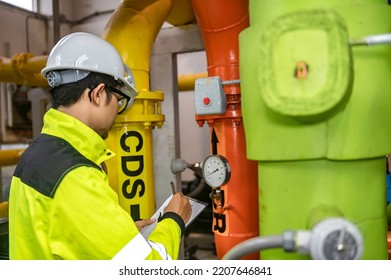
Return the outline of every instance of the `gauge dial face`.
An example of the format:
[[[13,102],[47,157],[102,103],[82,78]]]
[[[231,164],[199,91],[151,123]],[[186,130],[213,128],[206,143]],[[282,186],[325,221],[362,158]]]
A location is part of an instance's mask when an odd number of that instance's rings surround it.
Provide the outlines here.
[[[205,181],[210,187],[215,188],[220,187],[228,182],[231,173],[230,166],[227,160],[223,156],[217,155],[209,155],[205,160],[203,164],[203,177]]]
[[[310,254],[313,259],[320,260],[351,260],[360,259],[363,251],[363,239],[361,233],[355,225],[347,220],[342,218],[327,218],[315,225],[312,231],[309,244]]]
[[[358,246],[357,241],[352,234],[343,229],[339,231],[335,231],[328,235],[325,239],[324,245],[323,252],[327,259],[332,260],[354,260],[358,251]]]

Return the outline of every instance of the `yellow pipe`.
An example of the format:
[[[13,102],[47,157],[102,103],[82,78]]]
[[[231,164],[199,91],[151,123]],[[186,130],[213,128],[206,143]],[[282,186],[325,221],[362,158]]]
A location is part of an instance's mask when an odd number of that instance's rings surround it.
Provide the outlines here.
[[[12,149],[8,150],[0,150],[0,167],[5,166],[16,165],[25,149]]]
[[[13,56],[12,58],[0,57],[0,82],[8,82],[22,85],[44,87],[48,87],[46,79],[41,76],[40,71],[46,66],[47,56],[35,56],[30,53],[20,53]],[[170,7],[169,11],[164,10],[159,14],[155,7],[162,4],[157,4],[157,2],[165,2],[163,1],[150,0],[140,1],[135,0],[131,1],[121,1],[127,6],[134,9],[136,11],[143,9],[153,9],[156,14],[156,18],[160,20],[163,15],[166,21],[175,26],[181,25],[195,21],[195,17],[190,0],[172,0],[166,1]],[[142,35],[143,28],[148,29],[150,28],[155,29],[151,32],[147,31],[152,37],[154,39],[161,27],[160,25],[150,24],[143,24],[139,22],[134,24],[142,28],[137,31]],[[137,61],[136,65],[142,65],[141,62],[149,63],[149,59],[143,57]],[[141,45],[149,47],[151,38],[146,38],[144,43],[149,42]],[[144,50],[140,47],[141,53],[149,54],[150,50]],[[131,60],[136,62],[135,60],[137,57],[130,53]],[[124,57],[125,62],[130,60],[126,57]],[[123,56],[128,55],[123,52]],[[143,69],[150,64],[146,64]],[[145,20],[149,20],[147,17]]]
[[[12,59],[4,57],[0,57],[0,82],[6,82],[15,83],[19,85],[47,87],[47,81],[41,76],[40,72],[42,68],[46,65],[47,56],[33,56],[27,59],[25,59],[30,54],[26,53],[22,53],[15,55]],[[190,91],[194,89],[195,80],[199,78],[204,78],[208,76],[207,72],[203,72],[199,73],[189,74],[184,74],[178,75],[178,91]],[[16,61],[21,58],[25,58],[22,60]]]
[[[131,213],[132,206],[143,205],[139,210],[139,218],[148,218],[154,211],[154,195],[152,149],[152,136],[151,129],[156,126],[161,127],[164,121],[164,116],[161,112],[161,103],[163,99],[163,93],[159,91],[149,92],[149,58],[152,45],[165,20],[173,25],[180,25],[193,22],[195,18],[190,0],[152,0],[140,1],[122,0],[118,9],[114,12],[103,33],[102,37],[112,43],[119,50],[124,61],[132,70],[136,82],[136,86],[140,93],[131,109],[124,116],[119,116],[107,141],[109,145],[118,154],[117,161],[112,160],[108,162],[109,177],[112,184],[119,194],[121,205]],[[0,82],[10,82],[22,85],[47,87],[47,81],[41,76],[40,71],[46,66],[47,56],[34,56],[28,52],[15,55],[12,59],[0,57]],[[15,151],[4,151],[0,156],[0,166],[16,164],[20,155],[11,154]],[[194,82],[183,76],[186,84],[184,88],[194,89]],[[131,199],[133,187],[138,191],[139,199]]]
[[[175,26],[183,25],[191,22],[195,21],[195,16],[192,5],[190,0],[174,0],[172,8],[167,18],[166,19],[167,22]]]
[[[156,126],[160,127],[164,121],[164,117],[161,113],[160,104],[163,100],[163,92],[149,92],[149,77],[150,55],[151,49],[156,37],[172,7],[173,2],[169,0],[142,1],[132,0],[123,0],[116,10],[105,27],[102,37],[114,45],[119,51],[124,61],[132,70],[136,86],[140,93],[132,106],[122,115],[118,116],[107,140],[108,145],[118,156],[106,162],[110,183],[118,193],[120,205],[136,220],[149,218],[155,212],[155,202],[152,149],[152,129]]]
[[[9,206],[8,201],[2,201],[4,202],[0,202],[0,218],[3,218],[8,217],[8,212]]]
[[[15,55],[11,58],[0,57],[0,81],[4,82],[8,82],[15,83],[21,85],[37,86],[42,87],[47,87],[47,81],[41,76],[40,72],[42,68],[46,65],[47,56],[34,56],[29,53],[21,53]]]
[[[199,78],[204,78],[208,77],[208,73],[206,72],[201,72],[203,73],[190,74],[186,74],[178,75],[178,91],[190,91],[194,90],[195,80]]]

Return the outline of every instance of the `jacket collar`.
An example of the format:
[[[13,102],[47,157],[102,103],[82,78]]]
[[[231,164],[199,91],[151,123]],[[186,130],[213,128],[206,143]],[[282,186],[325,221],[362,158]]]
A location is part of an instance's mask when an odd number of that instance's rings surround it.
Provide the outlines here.
[[[50,109],[44,116],[44,124],[42,129],[42,133],[51,135],[62,138],[72,145],[77,150],[84,156],[99,165],[104,161],[116,155],[108,149],[107,144],[97,133],[85,124],[77,119],[67,114],[55,109]]]

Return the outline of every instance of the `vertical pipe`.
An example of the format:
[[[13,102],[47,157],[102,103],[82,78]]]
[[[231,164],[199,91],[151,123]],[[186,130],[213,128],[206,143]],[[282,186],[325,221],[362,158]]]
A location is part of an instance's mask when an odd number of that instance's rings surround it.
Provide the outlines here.
[[[212,138],[216,136],[218,140],[217,147],[217,153],[227,158],[231,167],[231,177],[228,183],[222,187],[222,208],[214,202],[213,209],[213,225],[217,254],[220,259],[235,245],[258,235],[257,167],[256,162],[247,160],[245,140],[241,111],[241,90],[239,84],[228,84],[223,86],[227,99],[227,110],[224,115],[196,116],[197,121],[201,126],[205,121],[209,124]],[[208,71],[208,76],[219,76],[222,81],[233,80],[239,80],[238,34],[248,26],[248,6],[247,1],[231,1],[217,0],[213,1],[199,0],[191,0],[203,38],[207,57]],[[258,254],[253,254],[246,257],[246,259],[259,259]]]
[[[133,73],[136,87],[140,92],[133,105],[123,114],[118,116],[107,140],[108,145],[118,156],[107,162],[108,173],[110,184],[118,193],[121,206],[136,220],[149,218],[155,212],[155,202],[152,149],[152,128],[162,126],[164,119],[161,110],[160,105],[163,100],[163,92],[149,92],[149,64],[151,47],[172,6],[172,1],[168,0],[145,1],[123,0],[112,16],[106,26],[102,37],[114,45],[119,51],[124,61],[131,69]]]
[[[52,4],[53,22],[53,45],[55,45],[58,41],[60,38],[60,21],[59,4],[59,0],[52,0]]]

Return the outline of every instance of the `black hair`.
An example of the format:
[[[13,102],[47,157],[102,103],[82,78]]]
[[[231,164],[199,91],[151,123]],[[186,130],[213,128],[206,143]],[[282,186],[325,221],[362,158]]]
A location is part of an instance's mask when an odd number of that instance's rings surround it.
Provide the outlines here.
[[[118,83],[114,78],[108,75],[100,73],[90,72],[86,77],[78,81],[71,83],[61,85],[50,90],[51,98],[52,108],[56,109],[60,106],[68,107],[77,102],[81,97],[84,91],[88,88],[92,90],[101,83],[113,87],[117,87]],[[112,97],[112,92],[107,88],[105,88],[108,96],[108,101],[109,103]]]

